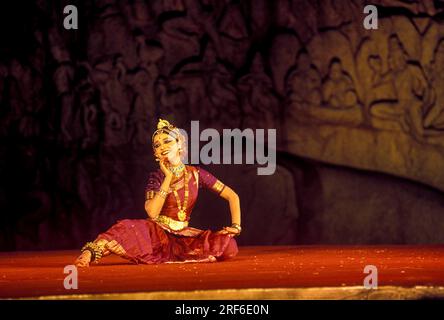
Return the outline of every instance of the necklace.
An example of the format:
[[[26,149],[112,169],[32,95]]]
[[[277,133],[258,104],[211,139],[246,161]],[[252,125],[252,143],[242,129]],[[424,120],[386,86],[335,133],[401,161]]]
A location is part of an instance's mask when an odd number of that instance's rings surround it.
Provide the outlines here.
[[[182,162],[181,164],[175,167],[171,167],[169,168],[171,172],[172,172],[175,177],[180,177],[185,168],[185,166]]]
[[[176,189],[175,188],[173,192],[176,199],[178,210],[179,208],[178,217],[180,221],[185,221],[186,217],[186,211],[185,211],[187,206],[189,194],[188,185],[188,172],[185,168],[184,179],[184,190],[185,188],[184,195],[184,200],[182,205],[178,194]]]

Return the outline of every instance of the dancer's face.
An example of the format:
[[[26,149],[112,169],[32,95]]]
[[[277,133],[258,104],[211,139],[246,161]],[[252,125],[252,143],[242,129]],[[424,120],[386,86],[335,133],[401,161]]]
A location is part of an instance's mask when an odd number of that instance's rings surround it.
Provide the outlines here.
[[[154,138],[153,144],[154,152],[155,157],[163,161],[167,161],[172,164],[177,164],[180,160],[179,147],[179,143],[173,135],[165,133],[158,133]]]

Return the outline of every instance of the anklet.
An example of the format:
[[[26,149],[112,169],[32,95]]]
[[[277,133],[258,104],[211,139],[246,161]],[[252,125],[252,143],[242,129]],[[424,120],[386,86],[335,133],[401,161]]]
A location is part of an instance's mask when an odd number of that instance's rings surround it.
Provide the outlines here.
[[[81,250],[82,253],[87,250],[91,252],[91,261],[97,263],[100,259],[102,256],[102,250],[100,246],[95,243],[91,242],[87,242],[83,247]]]

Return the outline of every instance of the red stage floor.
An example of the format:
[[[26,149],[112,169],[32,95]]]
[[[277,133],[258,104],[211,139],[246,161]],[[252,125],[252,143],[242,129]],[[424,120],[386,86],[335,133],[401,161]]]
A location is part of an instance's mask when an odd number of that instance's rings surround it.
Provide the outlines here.
[[[0,298],[39,297],[43,296],[122,293],[177,292],[201,290],[217,290],[230,289],[242,291],[238,289],[305,288],[334,287],[340,288],[356,286],[362,287],[364,279],[367,275],[363,273],[365,265],[375,265],[378,269],[378,287],[390,286],[401,287],[424,286],[438,288],[444,286],[444,245],[434,246],[282,246],[240,247],[240,252],[235,259],[213,263],[166,264],[158,265],[135,265],[115,256],[104,257],[100,264],[79,270],[78,290],[66,290],[63,285],[65,275],[64,267],[72,263],[79,251],[26,252],[0,253]],[[263,295],[255,297],[272,298]]]

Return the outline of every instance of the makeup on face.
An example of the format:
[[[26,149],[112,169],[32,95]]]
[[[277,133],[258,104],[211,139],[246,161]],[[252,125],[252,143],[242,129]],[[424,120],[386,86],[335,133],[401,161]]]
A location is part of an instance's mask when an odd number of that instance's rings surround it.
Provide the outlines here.
[[[163,133],[161,134],[160,134],[155,137],[153,146],[155,155],[159,158],[163,159],[167,158],[171,163],[173,159],[170,157],[175,157],[177,152],[173,152],[178,150],[177,149],[177,141],[171,136],[167,134]]]

